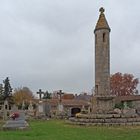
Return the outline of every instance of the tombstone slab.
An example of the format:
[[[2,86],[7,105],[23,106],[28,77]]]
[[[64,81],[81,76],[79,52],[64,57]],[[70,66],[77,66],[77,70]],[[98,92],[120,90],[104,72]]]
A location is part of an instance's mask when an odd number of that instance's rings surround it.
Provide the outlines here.
[[[20,129],[24,130],[22,129],[27,129],[28,125],[29,126],[27,122],[24,120],[8,120],[4,126],[3,124],[3,130],[18,130],[16,129],[22,130]]]
[[[28,124],[25,120],[25,113],[23,111],[19,111],[21,112],[17,112],[19,113],[19,117],[15,119],[16,120],[11,119],[7,121],[6,122],[3,126],[3,130],[22,130],[27,129],[29,125]]]

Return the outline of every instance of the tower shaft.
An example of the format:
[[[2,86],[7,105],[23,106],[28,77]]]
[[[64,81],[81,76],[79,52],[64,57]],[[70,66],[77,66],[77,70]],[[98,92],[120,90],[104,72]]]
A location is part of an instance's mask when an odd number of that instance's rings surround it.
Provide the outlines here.
[[[95,33],[95,88],[96,94],[101,95],[109,95],[110,93],[110,50],[109,35],[109,31],[106,29],[100,29],[102,30],[97,30]]]
[[[95,92],[96,104],[96,108],[95,112],[98,113],[107,113],[113,109],[113,96],[110,95],[110,28],[105,17],[103,8],[100,8],[100,15],[98,20],[94,31],[95,35]]]

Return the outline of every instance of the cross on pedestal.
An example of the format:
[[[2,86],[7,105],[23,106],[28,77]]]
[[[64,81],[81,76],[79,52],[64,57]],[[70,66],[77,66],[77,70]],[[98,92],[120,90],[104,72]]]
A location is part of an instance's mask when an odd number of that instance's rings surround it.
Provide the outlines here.
[[[63,94],[62,90],[58,90],[60,91],[57,91],[57,95],[58,94],[60,98],[59,99],[59,103],[63,102],[62,101],[62,98],[61,98],[64,93]]]
[[[39,91],[36,93],[39,94],[39,98],[41,101],[42,97],[42,93],[43,95],[44,93],[40,88]]]

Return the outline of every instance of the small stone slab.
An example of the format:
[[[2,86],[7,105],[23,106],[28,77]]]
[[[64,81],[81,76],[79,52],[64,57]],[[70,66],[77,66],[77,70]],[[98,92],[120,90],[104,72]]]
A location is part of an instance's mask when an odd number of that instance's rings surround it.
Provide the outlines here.
[[[25,120],[25,113],[22,111],[20,111],[19,114],[19,118],[14,119],[16,120],[9,119],[11,120],[6,121],[5,125],[3,125],[3,130],[22,130],[27,129],[29,125],[28,124]]]
[[[27,122],[24,120],[8,120],[4,126],[3,124],[3,130],[15,130],[19,129],[20,130],[27,129],[28,125],[29,126]]]

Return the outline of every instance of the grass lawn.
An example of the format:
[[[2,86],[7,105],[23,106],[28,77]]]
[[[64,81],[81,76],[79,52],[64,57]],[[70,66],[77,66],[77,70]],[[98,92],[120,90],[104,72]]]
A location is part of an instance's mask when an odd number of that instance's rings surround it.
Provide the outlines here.
[[[71,125],[67,124],[63,121],[54,120],[51,120],[47,121],[35,121],[29,122],[30,126],[30,130],[26,131],[4,131],[0,130],[0,140],[139,140],[140,138],[140,126],[130,127],[88,127]]]

